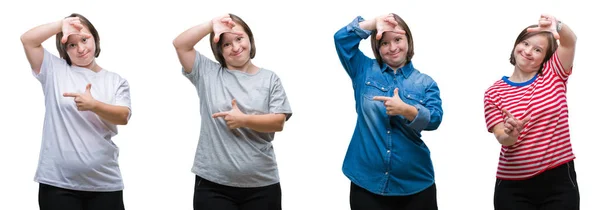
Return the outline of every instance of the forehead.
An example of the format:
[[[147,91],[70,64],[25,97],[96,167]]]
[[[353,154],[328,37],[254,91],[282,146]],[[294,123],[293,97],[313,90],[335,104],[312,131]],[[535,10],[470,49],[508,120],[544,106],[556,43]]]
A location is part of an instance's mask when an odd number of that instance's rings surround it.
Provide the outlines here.
[[[548,37],[544,34],[537,34],[535,35],[530,37],[524,40],[534,45],[536,45],[545,48],[548,46]]]
[[[81,36],[79,35],[70,35],[67,42],[74,42],[79,41],[80,38],[81,40]],[[81,32],[89,34],[91,34],[91,33],[87,27],[87,26],[84,25],[81,31]],[[92,38],[93,40],[93,37]]]
[[[244,30],[242,26],[236,25],[237,26],[233,27],[233,31],[241,33],[242,35],[246,37],[248,36],[246,32]],[[238,37],[238,35],[231,33],[225,33],[221,35],[224,40],[233,39],[237,37]]]
[[[385,41],[390,40],[396,38],[404,38],[407,36],[404,34],[402,34],[394,32],[384,32],[383,35],[382,40],[387,40]]]

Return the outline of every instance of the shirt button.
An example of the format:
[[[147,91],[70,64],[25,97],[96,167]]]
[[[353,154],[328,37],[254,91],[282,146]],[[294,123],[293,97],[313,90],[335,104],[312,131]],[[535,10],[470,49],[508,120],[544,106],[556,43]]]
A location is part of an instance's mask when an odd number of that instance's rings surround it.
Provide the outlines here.
[[[385,90],[385,88],[381,88],[381,90]]]
[[[390,134],[390,131],[388,129],[387,134]]]
[[[422,99],[421,101],[420,99],[420,103],[423,103]]]
[[[388,150],[387,149],[387,153],[390,153],[392,151]]]
[[[385,172],[385,175],[388,175],[388,172]]]

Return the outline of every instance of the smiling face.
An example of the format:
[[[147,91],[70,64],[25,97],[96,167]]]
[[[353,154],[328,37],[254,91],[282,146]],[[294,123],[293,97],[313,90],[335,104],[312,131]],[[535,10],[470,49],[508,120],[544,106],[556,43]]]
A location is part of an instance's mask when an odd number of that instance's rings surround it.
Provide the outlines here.
[[[240,26],[236,25],[233,30],[241,33],[240,35],[231,33],[226,33],[222,34],[221,38],[220,45],[222,51],[222,55],[225,61],[227,68],[232,69],[238,69],[246,64],[251,58],[250,53],[251,55],[252,46],[249,38],[246,32]]]
[[[558,43],[551,33],[547,32],[527,32],[527,28],[534,28],[538,25],[531,25],[523,30],[516,39],[514,47],[511,53],[510,63],[514,65],[516,69],[526,73],[537,72],[541,74],[545,62],[549,60],[558,47]]]
[[[84,67],[89,67],[93,66],[93,63],[95,59],[96,46],[95,41],[93,37],[88,38],[78,35],[70,35],[65,45],[66,52],[70,59],[72,64],[77,66]],[[84,27],[81,31],[84,33],[91,34],[88,28],[84,26]]]
[[[88,19],[81,15],[76,13],[74,13],[67,17],[78,17],[80,20],[83,27],[82,32],[93,35],[91,37],[86,39],[78,35],[69,35],[67,42],[63,44],[61,41],[64,34],[61,32],[56,35],[56,46],[59,53],[60,57],[66,60],[69,65],[74,65],[86,68],[90,68],[100,53],[100,38],[98,32],[92,23]]]
[[[385,32],[380,40],[377,40],[375,35],[371,35],[371,47],[374,55],[378,63],[382,66],[384,62],[393,69],[397,69],[405,65],[411,61],[414,54],[414,48],[412,34],[406,22],[401,18],[397,15],[392,13],[398,25],[397,27],[405,31],[405,34],[399,34],[391,32]]]
[[[405,65],[407,60],[408,44],[406,35],[392,32],[385,32],[380,42],[379,53],[383,61],[393,69],[397,69]]]

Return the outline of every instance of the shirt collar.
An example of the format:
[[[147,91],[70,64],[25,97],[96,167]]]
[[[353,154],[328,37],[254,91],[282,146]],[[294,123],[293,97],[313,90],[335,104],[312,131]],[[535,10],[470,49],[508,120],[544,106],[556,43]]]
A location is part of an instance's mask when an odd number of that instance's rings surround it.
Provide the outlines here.
[[[399,72],[405,77],[403,78],[408,78],[411,74],[413,72],[414,68],[412,64],[412,60],[405,65],[402,67],[401,67]],[[385,63],[383,63],[383,65],[381,69],[382,73],[389,70],[389,71],[393,72],[393,69],[390,67]]]

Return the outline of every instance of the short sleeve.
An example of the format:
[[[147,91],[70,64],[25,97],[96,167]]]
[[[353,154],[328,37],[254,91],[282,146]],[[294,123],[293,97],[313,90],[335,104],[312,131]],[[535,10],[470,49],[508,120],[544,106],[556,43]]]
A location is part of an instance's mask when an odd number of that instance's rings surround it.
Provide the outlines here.
[[[272,78],[272,82],[271,82],[269,102],[269,112],[272,113],[281,113],[286,114],[286,120],[287,120],[291,117],[292,113],[289,101],[287,97],[284,89],[280,79],[277,75],[274,74]]]

